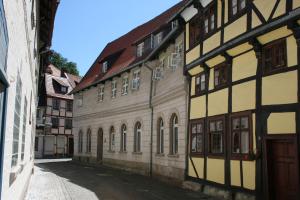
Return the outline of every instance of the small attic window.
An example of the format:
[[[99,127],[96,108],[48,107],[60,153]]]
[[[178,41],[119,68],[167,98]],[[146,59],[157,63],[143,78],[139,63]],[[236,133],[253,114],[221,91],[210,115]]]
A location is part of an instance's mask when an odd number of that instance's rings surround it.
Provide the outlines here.
[[[106,73],[108,68],[108,63],[106,60],[104,63],[103,61],[102,68],[102,73]]]
[[[178,27],[178,20],[174,20],[173,22],[172,20],[171,27],[172,25],[172,30]]]
[[[67,93],[67,87],[63,86],[61,86],[61,92],[63,93]]]

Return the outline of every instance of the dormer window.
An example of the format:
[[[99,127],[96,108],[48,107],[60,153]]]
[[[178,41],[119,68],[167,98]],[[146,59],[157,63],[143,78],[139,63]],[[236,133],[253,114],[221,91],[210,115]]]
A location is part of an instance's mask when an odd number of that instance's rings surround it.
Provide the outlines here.
[[[102,68],[102,73],[106,73],[108,68],[108,63],[106,60],[104,63],[103,61]]]
[[[173,20],[175,21],[172,21],[171,25],[172,29],[172,30],[178,27],[178,20]]]
[[[159,33],[153,36],[153,48],[156,48],[161,42],[163,38],[163,32],[159,32]]]
[[[143,42],[138,45],[137,46],[137,57],[141,57],[143,55],[144,49],[144,42]]]
[[[61,86],[61,92],[63,93],[67,93],[67,87],[63,86]]]
[[[205,9],[204,14],[204,27],[203,25],[204,31],[203,29],[204,34],[206,34],[210,33],[216,29],[217,19],[216,13],[217,9],[216,3],[213,3]]]

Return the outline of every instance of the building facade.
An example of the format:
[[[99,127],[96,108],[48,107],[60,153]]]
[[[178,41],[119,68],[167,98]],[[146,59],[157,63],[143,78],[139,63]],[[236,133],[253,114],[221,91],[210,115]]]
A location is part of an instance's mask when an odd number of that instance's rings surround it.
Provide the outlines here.
[[[51,64],[47,68],[41,86],[37,111],[36,135],[35,140],[35,158],[56,157],[72,157],[73,153],[74,145],[72,129],[73,105],[73,95],[67,93],[71,92],[80,81],[80,77],[70,74],[60,70]]]
[[[182,1],[157,17],[138,27],[116,40],[108,44],[73,92],[75,96],[74,111],[74,160],[89,163],[108,165],[140,173],[177,181],[184,180],[186,145],[187,107],[187,83],[182,73],[183,63],[184,35],[177,19],[171,20],[174,14],[184,7],[187,1]]]
[[[54,14],[57,7],[57,2],[55,1],[37,1],[32,0],[28,1],[23,0],[19,1],[0,0],[0,42],[1,66],[0,75],[1,79],[0,88],[0,102],[1,162],[1,199],[23,199],[33,170],[33,149],[35,130],[35,116],[36,110],[38,77],[40,67],[39,63],[40,57],[40,49],[43,49],[41,45],[52,43],[49,39],[52,34],[52,29],[44,29],[38,26],[40,22],[39,17],[48,17],[42,23],[53,27]],[[46,34],[47,40],[42,39]],[[50,11],[51,15],[47,15]]]
[[[189,100],[189,134],[187,179],[200,183],[204,191],[213,194],[220,194],[224,197],[238,199],[246,198],[253,199],[299,199],[299,152],[300,118],[299,89],[300,85],[299,50],[299,37],[300,1],[296,0],[279,1],[267,0],[215,0],[209,1],[194,1],[180,13],[186,22],[185,41],[185,72],[190,83]]]

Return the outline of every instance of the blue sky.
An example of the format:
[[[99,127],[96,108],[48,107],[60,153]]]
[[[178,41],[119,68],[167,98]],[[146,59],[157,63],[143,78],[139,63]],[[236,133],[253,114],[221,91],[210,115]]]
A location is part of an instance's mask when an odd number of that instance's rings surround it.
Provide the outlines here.
[[[96,0],[61,0],[56,17],[52,45],[52,49],[60,53],[69,60],[77,63],[80,74],[83,76],[108,42],[113,41],[137,26],[153,18],[180,1],[181,0]]]

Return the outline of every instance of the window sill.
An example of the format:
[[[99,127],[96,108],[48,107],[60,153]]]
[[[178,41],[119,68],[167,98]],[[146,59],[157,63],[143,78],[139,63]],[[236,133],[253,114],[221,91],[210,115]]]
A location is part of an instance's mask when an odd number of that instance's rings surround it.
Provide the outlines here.
[[[155,156],[158,157],[164,157],[166,155],[163,153],[156,153]]]
[[[133,155],[142,155],[142,152],[132,152]]]
[[[179,154],[168,154],[168,157],[173,158],[179,158]]]

